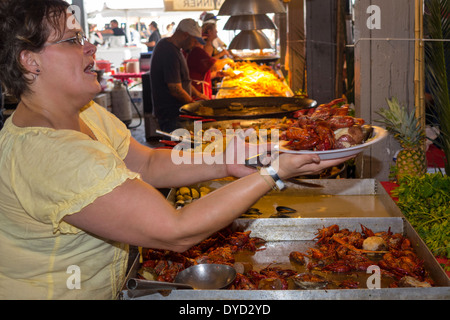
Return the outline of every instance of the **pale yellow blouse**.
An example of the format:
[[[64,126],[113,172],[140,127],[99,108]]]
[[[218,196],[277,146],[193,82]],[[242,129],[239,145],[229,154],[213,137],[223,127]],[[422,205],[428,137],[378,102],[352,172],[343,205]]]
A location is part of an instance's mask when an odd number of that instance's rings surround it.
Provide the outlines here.
[[[64,216],[78,212],[97,198],[111,191],[128,179],[140,178],[138,174],[128,170],[123,160],[127,156],[130,140],[130,132],[122,122],[102,107],[92,102],[79,114],[95,135],[98,141],[93,140],[83,133],[71,130],[57,130],[41,127],[22,128],[15,126],[9,117],[0,133],[0,299],[114,299],[124,279],[128,256],[128,246],[93,236],[63,221]]]

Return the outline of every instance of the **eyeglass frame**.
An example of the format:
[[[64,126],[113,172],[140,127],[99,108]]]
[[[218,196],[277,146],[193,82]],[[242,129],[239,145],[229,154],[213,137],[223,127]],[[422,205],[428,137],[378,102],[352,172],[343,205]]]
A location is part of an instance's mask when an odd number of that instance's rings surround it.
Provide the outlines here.
[[[74,40],[76,40],[76,41],[79,45],[84,46],[86,42],[90,42],[89,41],[85,34],[81,31],[77,31],[75,34],[75,36],[67,39],[60,40],[56,42],[46,44],[45,46],[55,45],[58,44]]]

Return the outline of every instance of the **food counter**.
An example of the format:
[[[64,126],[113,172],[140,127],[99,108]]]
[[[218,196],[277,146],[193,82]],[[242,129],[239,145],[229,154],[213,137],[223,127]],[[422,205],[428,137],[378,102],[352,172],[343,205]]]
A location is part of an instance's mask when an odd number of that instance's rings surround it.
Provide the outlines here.
[[[227,229],[222,230],[195,247],[193,251],[179,254],[148,249],[143,251],[142,262],[136,259],[128,277],[132,278],[142,276],[143,272],[152,279],[170,281],[180,271],[192,264],[205,263],[218,263],[234,265],[239,271],[233,283],[221,290],[176,290],[161,292],[153,290],[133,291],[124,286],[121,299],[169,300],[238,299],[244,300],[325,299],[450,299],[450,280],[431,252],[380,182],[373,179],[316,179],[287,182],[288,189],[281,191],[271,191],[259,200]],[[295,112],[296,125],[292,125],[291,119],[270,119],[281,132],[282,140],[291,143],[284,152],[304,153],[313,152],[322,157],[365,148],[377,138],[376,127],[369,125],[368,136],[362,131],[355,135],[349,131],[338,138],[330,134],[321,135],[309,150],[299,143],[305,135],[301,134],[299,124],[306,123],[315,131],[314,121],[319,120],[325,133],[351,127],[363,129],[364,120],[348,116],[348,106],[339,99],[314,108],[306,106]],[[175,207],[182,206],[210,191],[220,188],[229,181],[218,180],[171,190],[168,199]],[[235,104],[230,109],[217,103],[222,101],[245,98],[227,98],[211,101],[212,105],[191,104],[182,108],[185,112],[201,117],[220,117],[222,111],[235,112]],[[232,117],[231,124],[226,120],[216,122],[219,128],[245,126],[245,122]],[[371,289],[370,279],[374,266],[381,276],[377,289]],[[364,248],[364,242],[383,240],[379,249]],[[247,99],[282,99],[277,97],[256,97]],[[248,108],[244,114],[257,117],[257,112],[253,116]],[[258,119],[248,121],[255,125]]]
[[[231,290],[227,288],[219,290],[175,290],[163,292],[145,290],[136,292],[128,291],[125,286],[120,299],[171,300],[236,299],[245,300],[328,299],[450,299],[450,280],[421,239],[402,214],[389,195],[378,181],[371,179],[316,179],[305,181],[319,187],[304,186],[288,183],[288,188],[282,192],[272,191],[258,201],[253,207],[263,214],[250,216],[244,215],[233,223],[232,228],[241,232],[250,232],[251,237],[260,238],[266,241],[262,247],[250,254],[236,256],[236,261],[251,263],[255,272],[270,267],[306,273],[305,266],[300,266],[290,260],[290,252],[308,252],[308,248],[318,248],[317,243],[318,230],[336,225],[342,230],[346,228],[351,231],[357,231],[366,228],[374,232],[402,233],[408,240],[418,258],[423,261],[423,266],[433,283],[431,287],[391,287],[394,280],[382,278],[381,289],[368,289],[368,278],[372,274],[362,271],[354,271],[345,273],[327,272],[314,268],[309,271],[326,278],[327,287],[311,289],[304,289],[291,284],[284,290]],[[213,190],[222,187],[227,181],[210,181],[192,187],[198,188],[203,186]],[[295,210],[293,214],[288,213],[281,217],[275,215],[278,206],[286,206]],[[136,277],[141,265],[137,257],[127,278]],[[339,284],[358,283],[357,289],[338,289]],[[175,189],[168,194],[168,200],[175,205],[177,193]]]

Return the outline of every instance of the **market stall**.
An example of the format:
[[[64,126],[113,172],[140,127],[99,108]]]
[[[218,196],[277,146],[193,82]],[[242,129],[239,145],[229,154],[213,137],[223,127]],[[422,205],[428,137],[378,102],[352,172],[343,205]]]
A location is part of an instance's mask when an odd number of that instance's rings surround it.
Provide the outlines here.
[[[226,299],[237,296],[244,300],[268,299],[448,299],[450,294],[450,282],[447,274],[440,264],[446,262],[422,238],[391,197],[392,185],[372,179],[347,179],[341,170],[339,179],[329,179],[325,176],[314,180],[299,179],[288,182],[288,189],[281,191],[273,191],[263,197],[232,224],[231,229],[236,232],[230,235],[224,229],[223,238],[229,236],[230,240],[219,241],[222,246],[215,247],[210,239],[205,241],[205,251],[193,256],[191,252],[180,254],[143,249],[142,257],[136,259],[128,277],[154,281],[172,281],[178,272],[198,263],[222,263],[234,266],[238,272],[233,283],[219,290],[172,290],[162,294],[156,290],[129,290],[125,284],[120,299],[177,299]],[[344,152],[360,153],[362,148],[369,148],[372,143],[378,143],[386,137],[387,131],[376,126],[364,124],[364,120],[349,116],[349,106],[342,98],[318,106],[314,100],[297,97],[274,97],[244,98],[240,97],[201,101],[184,106],[180,111],[203,122],[199,134],[191,121],[184,127],[190,131],[192,143],[202,139],[208,130],[219,131],[224,134],[227,129],[280,129],[282,139],[297,143],[302,139],[298,136],[288,137],[287,131],[300,129],[306,122],[310,127],[314,123],[339,123],[339,128],[334,128],[334,138],[338,137],[339,130],[367,125],[370,135],[357,145],[347,145],[319,150],[315,147],[289,147],[281,151],[302,153],[313,152],[324,158],[338,156]],[[167,199],[176,207],[187,205],[211,191],[218,189],[230,182],[226,179],[171,190]],[[389,242],[402,237],[404,245],[386,246],[382,249],[364,249],[362,241],[372,237]],[[264,105],[294,105],[297,110],[280,110],[272,119],[264,118]],[[380,287],[376,291],[370,282],[373,268],[381,271]],[[351,242],[346,232],[353,232],[360,242]],[[320,235],[330,231],[327,241],[320,240]],[[257,242],[262,239],[263,245],[254,247],[250,239]],[[351,256],[335,258],[341,250]],[[293,258],[297,253],[302,261],[299,265]],[[232,240],[244,234],[246,240]],[[166,265],[165,271],[159,272],[161,265]],[[259,107],[252,111],[252,102]],[[240,242],[230,250],[228,246]],[[328,251],[322,251],[324,246],[329,246]],[[342,235],[337,231],[348,230]],[[235,110],[239,103],[243,108]]]
[[[405,67],[406,80],[396,72],[398,54],[391,60],[387,53],[383,58],[393,68],[382,75],[360,56],[367,43],[391,43],[383,38],[361,38],[356,41],[357,91],[356,100],[336,89],[335,100],[322,101],[293,86],[292,75],[285,77],[279,62],[284,60],[262,30],[277,30],[275,23],[266,14],[285,14],[290,1],[226,1],[219,11],[220,15],[230,17],[224,29],[238,32],[228,47],[235,53],[235,63],[226,70],[213,99],[193,102],[180,107],[180,132],[158,132],[159,143],[172,150],[170,168],[176,171],[174,158],[182,153],[214,157],[227,147],[231,138],[243,138],[245,150],[259,150],[241,164],[258,169],[262,178],[249,186],[254,190],[257,183],[265,186],[258,200],[245,210],[237,213],[229,196],[229,207],[215,211],[224,216],[234,214],[232,224],[182,252],[142,247],[132,248],[125,280],[111,291],[117,300],[303,300],[310,299],[343,300],[450,300],[449,232],[450,194],[447,127],[442,125],[441,144],[426,145],[423,111],[420,107],[420,93],[411,104],[412,85],[410,65]],[[144,67],[139,48],[122,47],[115,49],[98,48],[96,58],[98,80],[104,89],[94,100],[124,122],[134,136],[141,126],[144,100],[149,98],[148,55]],[[167,202],[158,194],[159,207],[176,217],[176,212],[192,204],[198,205],[212,193],[227,189],[237,178],[229,177],[207,181],[199,169],[190,181],[203,181],[195,184],[172,188],[165,194]],[[355,158],[317,174],[280,179],[269,162],[283,153],[302,155],[317,154],[322,161],[351,155]],[[125,171],[143,175],[137,179],[127,178],[131,183],[139,182],[142,206],[132,212],[153,214],[148,202],[158,190],[152,185],[166,187],[163,173],[153,178],[150,166],[130,167],[146,161],[127,161],[133,156],[146,157],[154,150],[130,149],[131,157],[122,149],[114,153]],[[182,272],[201,265],[226,265],[228,282],[216,288],[196,288],[190,280],[180,280]],[[85,133],[95,141],[87,140],[93,145],[107,144],[108,152],[129,137],[123,126],[107,128],[108,134],[124,133],[123,137],[97,139],[86,123]],[[375,90],[367,95],[367,88],[373,88],[376,81],[389,84],[388,96]],[[91,62],[85,67],[83,75],[92,80],[92,92],[97,86]],[[137,242],[145,242],[149,229],[136,229]],[[422,66],[415,66],[416,82],[423,84]],[[399,92],[408,96],[405,105],[393,96]],[[433,90],[433,102],[437,104],[446,99]],[[121,221],[128,222],[124,215],[130,209],[119,207]],[[197,213],[211,213],[209,206],[197,207]],[[370,37],[389,29],[373,27]],[[136,288],[136,283],[142,286],[160,284],[158,289]],[[384,103],[372,109],[375,97],[381,97]],[[304,88],[317,90],[319,86],[312,81]],[[105,206],[122,199],[116,193]],[[374,56],[378,46],[372,45],[368,57]],[[395,41],[415,42],[424,40],[405,38]],[[449,114],[447,110],[440,119],[446,124]],[[390,177],[380,166],[391,166]],[[84,46],[79,31],[74,39]],[[204,274],[205,281],[213,281],[215,276]],[[138,148],[134,142],[129,146],[124,142],[120,147]],[[231,189],[233,197],[239,197],[240,190]],[[139,125],[131,126],[134,117],[140,119]],[[357,4],[361,7],[372,2],[364,0]],[[155,142],[143,141],[156,150]],[[167,285],[187,281],[175,288]],[[335,60],[342,62],[337,48]],[[104,238],[94,234],[95,242]],[[124,249],[122,253],[125,261],[128,251]],[[177,185],[173,173],[170,182]],[[62,86],[68,96],[69,86]],[[8,207],[1,214],[8,216]],[[312,74],[317,70],[310,68],[308,74]],[[361,167],[356,175],[356,163]],[[17,190],[11,190],[12,199]]]

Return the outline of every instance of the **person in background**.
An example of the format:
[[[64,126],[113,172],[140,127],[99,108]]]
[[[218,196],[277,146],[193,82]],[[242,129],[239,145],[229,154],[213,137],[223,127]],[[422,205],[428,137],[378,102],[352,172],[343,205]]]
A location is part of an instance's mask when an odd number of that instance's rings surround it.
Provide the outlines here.
[[[205,43],[202,38],[201,29],[197,22],[189,18],[180,21],[174,33],[171,37],[161,39],[157,44],[152,54],[150,74],[151,80],[151,88],[154,110],[161,130],[171,132],[178,127],[179,110],[181,106],[192,102],[196,99],[208,99],[205,95],[200,92],[192,85],[186,60],[184,53],[190,51],[197,42]]]
[[[146,44],[148,48],[148,52],[153,52],[154,49],[156,45],[161,38],[157,23],[154,21],[152,21],[149,26],[149,29],[151,33],[147,43]]]
[[[128,43],[128,39],[125,32],[122,28],[119,27],[119,22],[116,20],[114,19],[110,21],[110,28],[101,31],[101,34],[104,34],[102,35],[108,34],[116,36],[125,36],[125,42]]]
[[[223,57],[226,56],[229,58],[233,58],[233,56],[226,48],[226,44],[217,36],[217,22],[219,19],[212,13],[204,12],[200,15],[200,19],[202,22],[202,27],[208,24],[213,24],[216,28],[216,36],[210,45],[212,47],[204,49],[208,52],[212,52],[211,54],[213,57],[218,59]]]
[[[110,112],[92,101],[101,88],[93,69],[96,47],[87,40],[80,25],[68,24],[75,17],[67,11],[69,4],[62,0],[2,0],[0,4],[0,81],[9,93],[20,100],[16,110],[6,121],[0,135],[0,299],[116,299],[126,276],[129,245],[183,252],[231,223],[283,179],[315,173],[327,167],[337,165],[349,159],[321,160],[317,154],[300,155],[283,153],[271,163],[277,170],[278,177],[267,175],[265,167],[259,171],[247,167],[235,157],[226,157],[228,150],[216,154],[224,161],[208,164],[203,161],[203,154],[185,153],[191,159],[187,163],[177,164],[172,161],[173,151],[152,149],[137,142],[123,123]],[[179,209],[168,202],[158,189],[187,186],[197,183],[232,176],[238,179]],[[191,43],[196,39],[185,30],[194,31],[180,26],[179,37]],[[239,142],[235,136],[229,146]]]
[[[135,25],[131,25],[129,26],[130,38],[130,44],[135,45],[141,45],[141,36],[139,32],[137,30]]]
[[[101,45],[104,43],[103,36],[101,32],[97,30],[97,25],[95,24],[89,24],[89,41],[93,44],[97,46],[97,45]]]
[[[166,26],[166,27],[167,32],[161,36],[163,37],[161,38],[164,38],[172,36],[174,31],[173,32],[174,25],[175,27],[175,22],[172,22]]]
[[[204,49],[209,55],[216,59],[226,58],[230,59],[229,58],[233,56],[224,48],[220,51],[218,51],[214,45],[214,41],[219,38],[218,37],[217,27],[215,23],[204,23],[202,26],[202,32],[203,36],[206,40],[205,42]]]
[[[221,76],[220,72],[226,64],[232,65],[235,62],[231,59],[218,59],[211,56],[211,53],[208,53],[205,48],[208,44],[211,45],[211,43],[217,36],[217,30],[215,33],[215,24],[204,24],[202,27],[202,34],[205,39],[205,45],[203,45],[198,42],[196,44],[187,56],[187,61],[190,77],[192,79],[194,87],[208,97],[208,99],[211,99],[213,94],[212,82],[212,78],[220,77]]]

